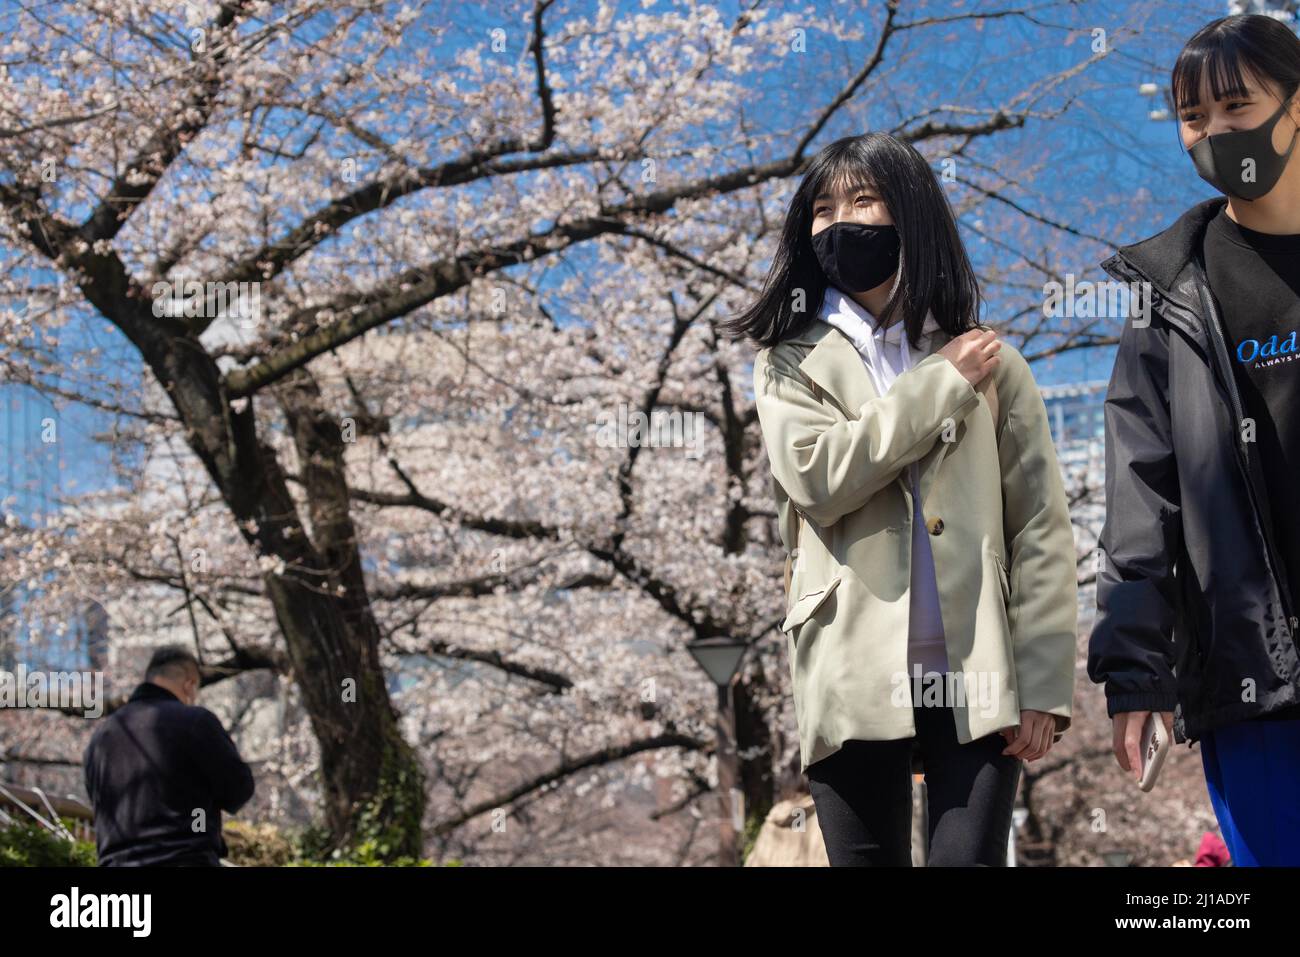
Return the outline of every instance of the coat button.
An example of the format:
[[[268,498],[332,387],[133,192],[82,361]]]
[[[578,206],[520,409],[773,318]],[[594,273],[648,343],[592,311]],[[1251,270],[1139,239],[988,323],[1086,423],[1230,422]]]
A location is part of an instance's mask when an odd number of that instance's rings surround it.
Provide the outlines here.
[[[929,532],[933,535],[938,535],[942,533],[944,526],[943,520],[937,516],[928,521]]]

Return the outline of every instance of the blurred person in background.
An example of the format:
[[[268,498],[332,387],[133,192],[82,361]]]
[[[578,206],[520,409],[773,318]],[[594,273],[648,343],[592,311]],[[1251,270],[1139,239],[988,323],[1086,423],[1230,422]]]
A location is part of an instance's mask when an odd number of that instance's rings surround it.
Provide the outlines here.
[[[100,866],[186,865],[217,866],[228,851],[222,835],[221,812],[235,813],[254,794],[254,777],[218,718],[210,711],[197,705],[201,676],[198,660],[182,646],[168,646],[154,652],[144,676],[127,703],[110,714],[94,733],[83,757],[85,784],[93,809],[98,858]]]

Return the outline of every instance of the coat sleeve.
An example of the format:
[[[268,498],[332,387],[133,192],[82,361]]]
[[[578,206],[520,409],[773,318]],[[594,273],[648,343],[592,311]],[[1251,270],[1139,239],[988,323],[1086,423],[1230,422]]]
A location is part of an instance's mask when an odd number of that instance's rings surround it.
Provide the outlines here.
[[[856,419],[847,420],[815,395],[810,382],[789,357],[778,355],[778,349],[761,350],[754,365],[756,407],[773,477],[787,493],[791,502],[812,521],[825,528],[866,503],[872,495],[890,483],[907,464],[924,456],[948,423],[956,423],[978,405],[978,394],[951,361],[935,352],[896,378],[887,393],[863,403]]]
[[[198,707],[193,726],[193,757],[205,780],[211,788],[217,805],[223,810],[233,814],[252,797],[255,787],[252,771],[241,758],[235,744],[214,713]]]
[[[1020,709],[1055,714],[1058,736],[1071,726],[1078,638],[1078,595],[1076,550],[1068,502],[1043,398],[1021,353],[1005,345],[1000,352],[998,449],[1004,507],[1003,520],[1010,598],[1008,616]]]
[[[1181,507],[1168,404],[1168,329],[1154,319],[1144,328],[1125,321],[1105,402],[1106,514],[1098,544],[1102,561],[1097,574],[1097,616],[1089,643],[1088,674],[1093,683],[1104,683],[1109,716],[1128,711],[1173,711],[1177,701],[1172,632],[1176,599],[1171,567],[1182,546]]]

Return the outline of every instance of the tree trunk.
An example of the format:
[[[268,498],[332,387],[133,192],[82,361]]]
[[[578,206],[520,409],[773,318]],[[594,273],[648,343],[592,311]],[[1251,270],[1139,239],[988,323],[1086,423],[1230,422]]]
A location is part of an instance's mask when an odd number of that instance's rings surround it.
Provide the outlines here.
[[[344,443],[339,424],[322,411],[319,389],[307,370],[299,370],[277,391],[298,448],[315,549],[321,564],[309,578],[287,575],[270,578],[268,586],[320,746],[326,819],[336,846],[374,840],[376,853],[382,858],[422,855],[421,824],[424,807],[423,776],[414,752],[401,737],[379,658],[380,631],[373,617],[364,577],[345,473]],[[277,484],[288,490],[277,470]]]

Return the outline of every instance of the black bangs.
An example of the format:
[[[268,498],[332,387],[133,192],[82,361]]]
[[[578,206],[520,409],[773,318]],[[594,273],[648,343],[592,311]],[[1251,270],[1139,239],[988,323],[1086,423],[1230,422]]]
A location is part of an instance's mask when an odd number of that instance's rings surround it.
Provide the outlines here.
[[[1172,70],[1171,89],[1175,110],[1181,110],[1199,103],[1202,84],[1208,79],[1212,99],[1245,98],[1247,85],[1254,78],[1268,78],[1281,85],[1284,98],[1293,94],[1300,83],[1300,40],[1288,27],[1278,20],[1263,15],[1238,15],[1219,19],[1203,27],[1183,47]]]
[[[1206,38],[1199,47],[1185,47],[1174,67],[1171,86],[1176,109],[1181,110],[1194,106],[1199,102],[1204,75],[1208,73],[1212,100],[1246,97],[1246,83],[1241,68],[1242,54],[1239,45],[1218,43]]]
[[[811,170],[810,174],[801,191],[810,199],[832,192],[842,187],[848,190],[866,187],[874,190],[878,188],[869,173],[864,170],[860,157],[845,151],[829,155],[825,163]]]

